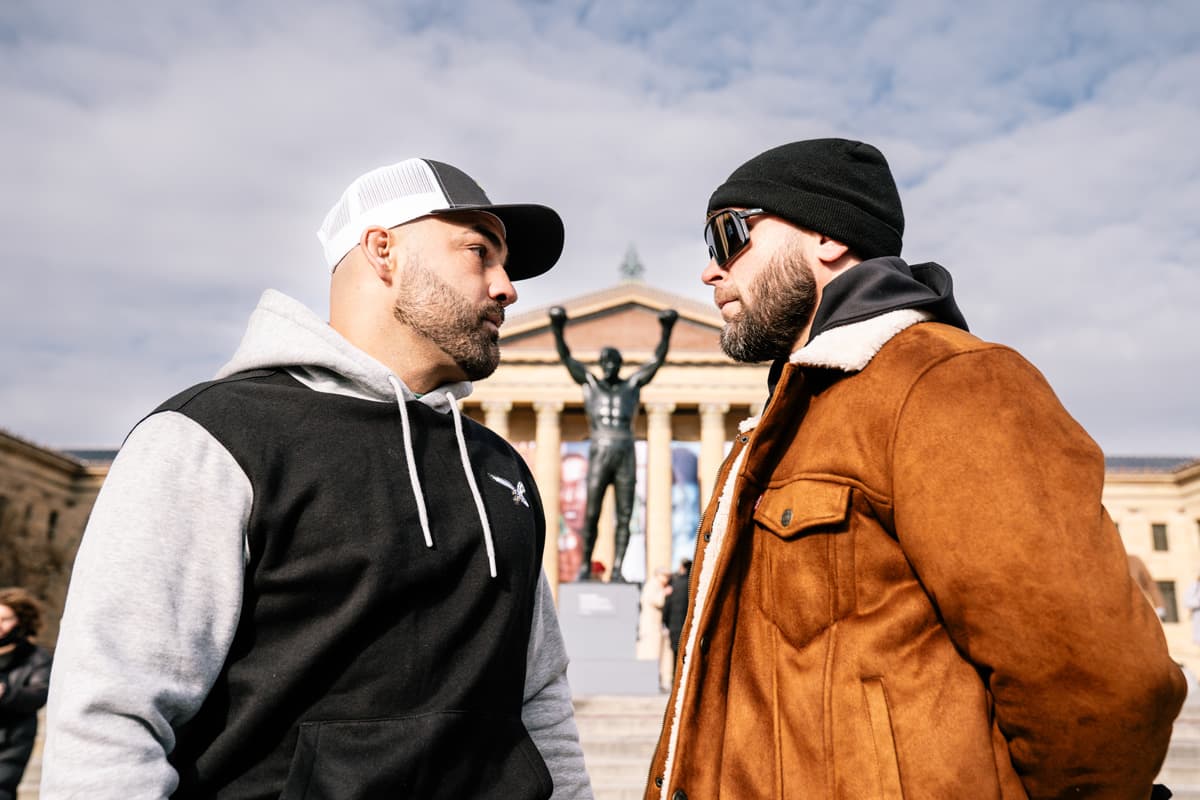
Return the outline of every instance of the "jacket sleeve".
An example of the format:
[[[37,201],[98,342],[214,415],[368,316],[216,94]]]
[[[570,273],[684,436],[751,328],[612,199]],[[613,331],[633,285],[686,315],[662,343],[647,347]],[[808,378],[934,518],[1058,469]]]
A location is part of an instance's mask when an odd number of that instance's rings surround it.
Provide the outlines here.
[[[229,453],[195,422],[172,411],[149,416],[132,432],[113,463],[90,516],[73,569],[51,676],[41,791],[43,797],[130,800],[155,800],[170,796],[179,781],[166,756],[175,746],[175,727],[196,713],[223,665],[238,622],[244,569],[244,531],[252,500],[250,483]]]
[[[0,710],[18,714],[29,714],[37,711],[46,704],[51,660],[49,652],[42,648],[36,648],[30,653],[28,679],[17,685],[6,684],[4,693],[0,697]]]
[[[1158,619],[1130,577],[1122,541],[1100,502],[1105,467],[1101,451],[1061,405],[1040,373],[1012,350],[996,347],[946,358],[916,379],[896,423],[893,454],[895,529],[901,545],[934,602],[956,646],[978,669],[994,699],[996,724],[1007,742],[1014,767],[1030,797],[1146,798],[1168,747],[1172,723],[1185,693],[1185,679],[1169,656]]]
[[[553,800],[590,800],[593,796],[575,722],[571,694],[566,675],[568,661],[552,594],[544,572],[540,578],[533,613],[533,621],[528,648],[522,720],[545,762],[554,783]]]

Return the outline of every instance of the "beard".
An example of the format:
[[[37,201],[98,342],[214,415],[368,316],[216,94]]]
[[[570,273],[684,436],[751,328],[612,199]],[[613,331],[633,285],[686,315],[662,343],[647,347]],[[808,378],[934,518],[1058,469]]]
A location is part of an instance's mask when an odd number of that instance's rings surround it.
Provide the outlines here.
[[[500,361],[498,334],[483,325],[489,316],[502,322],[504,318],[504,307],[493,301],[474,306],[458,291],[434,272],[424,267],[414,253],[409,253],[401,278],[405,284],[396,301],[393,314],[396,319],[433,343],[452,359],[470,381],[481,380],[494,372]]]
[[[739,362],[754,363],[788,357],[796,345],[796,339],[811,319],[816,303],[816,283],[811,267],[798,246],[793,246],[776,254],[751,282],[749,292],[756,300],[748,304],[744,296],[739,298],[743,310],[732,320],[727,322],[720,335],[720,347],[731,358]]]

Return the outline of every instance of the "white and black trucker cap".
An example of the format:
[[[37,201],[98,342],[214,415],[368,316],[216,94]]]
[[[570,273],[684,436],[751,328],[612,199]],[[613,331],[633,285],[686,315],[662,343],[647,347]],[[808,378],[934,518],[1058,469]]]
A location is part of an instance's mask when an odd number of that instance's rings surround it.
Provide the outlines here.
[[[552,208],[535,204],[493,204],[479,185],[468,175],[454,166],[429,159],[412,158],[398,163],[373,169],[354,180],[327,214],[317,234],[323,247],[326,261],[331,271],[358,243],[364,229],[374,225],[390,228],[427,215],[457,211],[476,210],[491,213],[503,223],[509,252],[506,269],[511,280],[518,280],[538,276],[549,270],[560,257],[564,241],[564,228],[560,217]]]

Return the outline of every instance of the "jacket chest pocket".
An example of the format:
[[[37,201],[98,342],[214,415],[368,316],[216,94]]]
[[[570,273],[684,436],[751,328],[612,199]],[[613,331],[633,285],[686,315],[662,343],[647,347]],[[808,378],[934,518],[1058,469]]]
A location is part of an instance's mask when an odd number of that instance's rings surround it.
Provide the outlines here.
[[[763,494],[755,510],[754,561],[762,572],[760,605],[775,625],[794,644],[802,644],[812,639],[836,620],[852,613],[855,606],[854,534],[850,486],[825,481],[801,479],[771,489]]]

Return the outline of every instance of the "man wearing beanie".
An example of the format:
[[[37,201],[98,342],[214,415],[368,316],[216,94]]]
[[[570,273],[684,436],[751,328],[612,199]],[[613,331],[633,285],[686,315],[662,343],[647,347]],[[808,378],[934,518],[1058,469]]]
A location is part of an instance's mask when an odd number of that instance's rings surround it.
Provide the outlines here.
[[[895,182],[880,150],[860,142],[828,139],[792,143],[763,152],[734,171],[710,198],[705,230],[711,258],[702,275],[725,319],[721,346],[736,361],[773,361],[765,411],[742,425],[702,519],[679,663],[645,797],[657,800],[786,798],[856,800],[867,798],[1149,798],[1185,691],[1184,677],[1169,657],[1156,614],[1129,577],[1122,541],[1100,502],[1104,468],[1101,450],[1066,412],[1040,373],[1013,350],[972,337],[954,299],[950,274],[936,263],[910,265],[900,258],[904,218]]]

